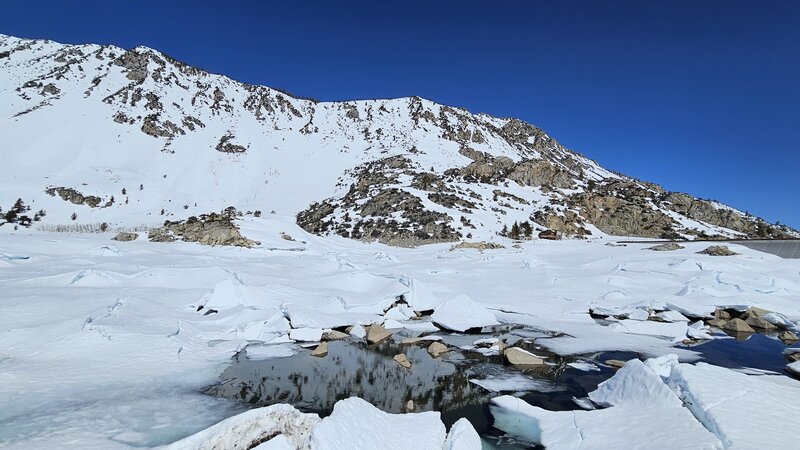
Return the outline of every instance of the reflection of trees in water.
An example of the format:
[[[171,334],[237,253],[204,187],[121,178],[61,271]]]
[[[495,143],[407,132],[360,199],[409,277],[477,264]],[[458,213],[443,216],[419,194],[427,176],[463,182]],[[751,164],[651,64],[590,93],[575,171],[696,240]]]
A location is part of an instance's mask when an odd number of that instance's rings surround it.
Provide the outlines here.
[[[346,341],[329,342],[328,357],[316,358],[304,353],[292,357],[254,362],[238,355],[233,365],[224,371],[221,377],[225,382],[208,388],[207,393],[221,397],[233,398],[258,406],[280,403],[288,403],[307,411],[328,414],[338,400],[354,396],[361,397],[384,411],[398,413],[408,400],[413,400],[418,411],[433,410],[443,411],[484,404],[494,395],[469,382],[470,378],[480,377],[488,371],[495,374],[515,370],[502,367],[502,356],[487,357],[471,352],[462,356],[451,348],[451,353],[439,359],[432,358],[423,346],[403,346],[391,341],[374,346]],[[539,368],[529,372],[533,377],[554,380],[563,372],[567,361],[550,359],[558,365]],[[412,369],[405,369],[392,360],[393,355],[403,352],[412,363]]]

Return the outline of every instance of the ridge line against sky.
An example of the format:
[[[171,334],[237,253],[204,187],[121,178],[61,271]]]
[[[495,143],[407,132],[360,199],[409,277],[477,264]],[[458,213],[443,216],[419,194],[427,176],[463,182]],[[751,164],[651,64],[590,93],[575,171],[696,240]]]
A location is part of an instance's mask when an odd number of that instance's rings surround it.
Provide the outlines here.
[[[567,147],[585,155],[609,169],[700,197],[715,199],[752,214],[800,228],[797,179],[800,163],[796,134],[800,102],[800,2],[709,1],[599,2],[588,1],[548,2],[413,1],[396,4],[373,2],[305,2],[292,4],[231,0],[221,6],[214,2],[157,2],[146,0],[126,5],[91,0],[78,3],[48,2],[7,4],[0,20],[0,34],[77,44],[112,44],[127,48],[145,45],[198,68],[242,81],[286,90],[294,94],[327,101],[416,96],[474,112],[522,119],[539,127]]]

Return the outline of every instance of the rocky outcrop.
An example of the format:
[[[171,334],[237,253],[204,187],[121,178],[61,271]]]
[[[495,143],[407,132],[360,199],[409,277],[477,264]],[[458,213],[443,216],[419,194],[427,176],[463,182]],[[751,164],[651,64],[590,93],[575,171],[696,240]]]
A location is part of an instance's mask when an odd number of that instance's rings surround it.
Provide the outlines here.
[[[450,247],[450,251],[461,249],[476,249],[480,251],[496,249],[502,249],[506,247],[501,244],[490,242],[461,242]]]
[[[138,238],[138,234],[133,232],[120,232],[111,239],[117,241],[122,241],[124,242],[136,240]]]
[[[738,255],[738,253],[734,252],[727,247],[727,246],[720,245],[716,246],[710,246],[705,249],[696,253],[703,254],[711,256],[731,256]]]
[[[661,244],[651,247],[646,248],[647,250],[658,251],[674,251],[686,248],[679,244],[672,242],[667,243]]]
[[[212,213],[198,217],[191,217],[185,221],[166,221],[162,227],[151,230],[148,235],[149,240],[153,242],[172,242],[178,239],[188,242],[195,242],[206,245],[217,246],[237,246],[251,248],[261,243],[243,237],[233,222],[233,216],[226,214]]]
[[[329,199],[313,204],[297,215],[297,224],[307,231],[318,234],[333,233],[350,238],[367,241],[377,241],[391,245],[406,247],[439,242],[450,242],[458,240],[461,236],[451,225],[453,221],[449,215],[425,208],[420,198],[396,185],[401,174],[412,174],[409,160],[398,156],[375,161],[355,168],[352,172],[354,180],[346,194],[340,199]],[[453,207],[467,208],[473,205],[457,197],[452,198],[438,192],[428,195],[431,201],[448,204]],[[421,175],[414,178],[420,185],[432,188],[442,180]],[[336,216],[335,211],[346,212]]]
[[[91,195],[85,195],[72,188],[62,187],[49,187],[44,191],[51,196],[58,196],[64,200],[77,205],[86,205],[92,207],[97,207],[102,203],[102,199],[99,197]]]

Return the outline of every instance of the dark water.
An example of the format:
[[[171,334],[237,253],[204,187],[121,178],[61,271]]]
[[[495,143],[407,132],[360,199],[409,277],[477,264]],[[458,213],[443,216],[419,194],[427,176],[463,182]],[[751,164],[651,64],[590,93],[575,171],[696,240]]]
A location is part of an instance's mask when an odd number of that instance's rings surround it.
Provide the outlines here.
[[[488,406],[490,399],[503,394],[514,394],[533,405],[556,411],[580,409],[573,399],[584,398],[603,381],[614,375],[614,369],[599,364],[597,371],[581,371],[567,364],[578,359],[600,361],[611,359],[628,360],[639,356],[629,352],[609,352],[569,358],[551,353],[535,344],[536,337],[548,337],[539,331],[507,326],[486,335],[439,335],[452,350],[439,358],[433,358],[426,352],[427,342],[415,345],[399,345],[404,336],[399,334],[383,343],[374,345],[348,340],[329,342],[328,356],[322,358],[310,357],[310,349],[299,348],[296,355],[279,359],[251,360],[240,353],[221,376],[222,382],[207,389],[206,394],[233,399],[255,407],[281,403],[290,403],[302,411],[316,413],[323,417],[329,415],[337,401],[353,396],[361,397],[385,412],[402,413],[407,400],[414,400],[416,412],[438,410],[447,428],[460,418],[467,418],[483,438],[499,448],[537,448],[510,439],[494,428]],[[747,367],[781,372],[786,363],[781,353],[786,346],[778,340],[764,335],[755,334],[734,339],[719,339],[692,346],[708,363],[731,368]],[[507,365],[501,356],[486,356],[476,351],[457,349],[484,337],[497,337],[546,358],[547,366],[521,370]],[[493,392],[475,384],[469,380],[493,380],[502,386]],[[402,352],[412,363],[411,370],[402,367],[391,358]]]
[[[700,353],[704,361],[719,366],[729,368],[750,368],[773,371],[780,373],[784,371],[787,362],[782,353],[788,347],[800,347],[800,343],[787,346],[773,335],[755,333],[751,334],[745,334],[727,333],[730,338],[717,339],[691,346],[691,350]],[[719,334],[723,334],[720,330]]]
[[[400,413],[408,400],[414,400],[416,412],[438,410],[447,428],[460,418],[466,417],[482,436],[502,448],[533,448],[510,440],[492,428],[492,420],[487,405],[492,398],[505,393],[516,393],[530,403],[552,410],[572,410],[577,408],[572,397],[584,397],[601,382],[613,375],[613,370],[608,368],[590,372],[581,371],[566,365],[576,358],[565,358],[536,347],[533,342],[535,331],[516,329],[493,335],[440,335],[451,348],[451,352],[434,359],[426,352],[427,342],[416,345],[400,345],[401,335],[375,346],[349,340],[329,342],[328,356],[321,358],[311,357],[309,349],[300,349],[298,354],[285,358],[254,361],[241,354],[234,357],[233,364],[221,374],[222,383],[207,388],[208,394],[237,400],[255,407],[288,402],[303,411],[316,413],[323,417],[329,415],[337,401],[352,396],[359,396],[385,412]],[[475,351],[461,351],[457,347],[471,344],[478,338],[499,336],[509,343],[526,349],[546,358],[548,365],[522,371],[505,364],[501,356],[487,356]],[[492,380],[502,384],[497,392],[490,391],[468,380]],[[391,358],[402,352],[412,363],[411,369],[404,369]]]

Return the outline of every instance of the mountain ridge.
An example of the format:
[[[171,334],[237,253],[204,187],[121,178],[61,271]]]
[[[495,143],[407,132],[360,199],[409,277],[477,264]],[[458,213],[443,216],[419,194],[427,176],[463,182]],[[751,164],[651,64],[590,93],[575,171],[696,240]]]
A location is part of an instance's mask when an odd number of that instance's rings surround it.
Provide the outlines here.
[[[797,236],[796,231],[770,224],[729,207],[681,194],[605,169],[591,159],[563,147],[540,128],[515,118],[500,118],[440,104],[418,97],[327,102],[298,98],[277,89],[244,83],[192,67],[149,47],[139,46],[129,51],[115,46],[65,44],[0,35],[0,129],[6,137],[3,155],[8,164],[1,168],[0,207],[19,199],[46,212],[39,225],[102,222],[117,226],[159,223],[165,219],[183,219],[232,206],[243,212],[267,211],[296,216],[298,224],[309,232],[404,245],[471,239],[491,240],[514,223],[530,223],[535,230],[552,229],[565,235],[583,237],[608,235],[681,238],[704,237],[768,237]]]

